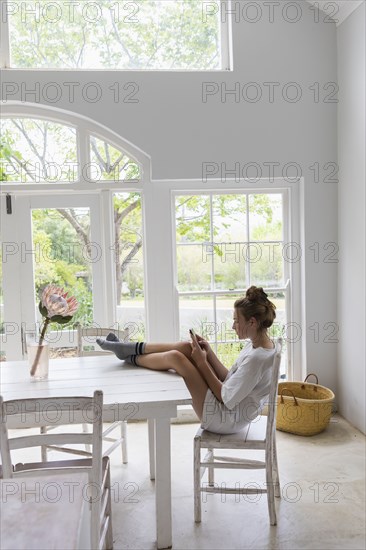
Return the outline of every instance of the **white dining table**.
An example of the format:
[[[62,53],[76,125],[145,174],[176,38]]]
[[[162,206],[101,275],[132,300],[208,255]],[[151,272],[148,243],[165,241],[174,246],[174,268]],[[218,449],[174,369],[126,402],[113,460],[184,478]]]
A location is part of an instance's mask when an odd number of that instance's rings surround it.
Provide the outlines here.
[[[113,355],[66,358],[51,360],[48,379],[40,381],[31,380],[28,361],[12,361],[0,363],[0,387],[3,400],[65,396],[91,396],[95,390],[103,390],[103,422],[113,422],[119,420],[132,420],[147,419],[149,423],[150,461],[150,477],[155,480],[157,545],[159,549],[172,547],[171,471],[170,420],[177,416],[177,406],[191,404],[191,397],[182,378],[174,372],[154,371],[129,365],[118,359]],[[8,428],[31,427],[35,419],[24,410],[21,415],[12,415],[9,419]]]

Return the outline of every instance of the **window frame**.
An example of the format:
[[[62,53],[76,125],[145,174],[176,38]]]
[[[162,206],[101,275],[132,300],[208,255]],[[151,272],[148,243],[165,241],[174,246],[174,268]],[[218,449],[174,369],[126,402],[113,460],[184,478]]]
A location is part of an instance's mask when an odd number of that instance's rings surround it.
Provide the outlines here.
[[[79,171],[79,177],[77,181],[70,183],[33,183],[1,182],[1,188],[5,191],[12,192],[37,191],[82,191],[110,189],[117,189],[135,187],[140,187],[151,181],[151,158],[141,150],[106,127],[84,116],[60,109],[37,105],[32,103],[25,104],[21,102],[13,102],[1,102],[1,118],[24,118],[46,120],[72,127],[76,129],[77,160]],[[91,165],[90,146],[90,139],[91,135],[108,142],[114,147],[123,151],[140,166],[141,176],[139,180],[122,180],[118,181],[108,180],[91,180],[83,176],[83,168]]]
[[[14,200],[14,212],[17,211],[16,201],[17,197],[22,216],[31,216],[27,203],[31,204],[32,198],[40,204],[50,203],[55,204],[59,201],[61,207],[66,203],[81,200],[88,197],[98,200],[98,214],[103,221],[100,225],[98,239],[104,248],[103,265],[95,283],[103,289],[104,301],[97,300],[94,310],[99,315],[99,319],[103,326],[111,326],[115,324],[117,308],[113,257],[114,241],[112,224],[113,220],[113,194],[120,192],[139,192],[143,204],[143,189],[151,184],[151,164],[150,157],[137,147],[102,125],[86,117],[56,108],[14,101],[2,103],[1,118],[24,118],[45,120],[76,128],[76,145],[79,168],[90,164],[90,135],[100,138],[125,153],[140,166],[141,180],[105,180],[93,181],[82,176],[83,169],[79,169],[80,178],[74,183],[32,183],[0,182],[0,195],[1,221],[4,225],[3,237],[5,242],[13,242],[30,243],[32,239],[31,233],[28,237],[22,234],[22,226],[17,221],[15,214],[7,217],[6,198],[7,194]],[[28,280],[27,289],[33,280],[33,275],[29,278],[29,270],[23,266],[19,253],[10,258],[13,273],[6,272],[4,267],[3,279],[4,301],[2,314],[6,313],[5,323],[10,323],[10,319],[19,319],[21,323],[36,323],[33,300],[33,287],[28,293],[32,298],[27,299],[22,308],[20,301],[20,290],[24,281]],[[22,359],[21,331],[17,330],[11,335],[0,335],[0,343],[6,346],[7,355],[12,359]],[[9,306],[10,302],[5,299],[5,292],[9,296],[17,296],[15,302]],[[148,335],[147,307],[145,298],[146,331]],[[144,283],[146,286],[146,263],[144,263]],[[23,275],[27,270],[28,276]]]
[[[194,72],[225,72],[233,70],[232,35],[232,26],[231,19],[232,7],[231,9],[232,0],[214,0],[219,9],[220,34],[219,47],[220,49],[219,54],[221,61],[221,67],[217,69],[131,69],[107,68],[103,69],[83,68],[45,68],[41,67],[21,68],[11,66],[10,51],[10,42],[9,19],[6,14],[8,14],[8,0],[0,0],[0,69],[19,71],[30,70],[35,71],[39,70],[46,71],[68,71],[73,72],[82,71],[105,71],[134,72],[185,72],[189,73]],[[222,3],[226,3],[226,16],[224,21],[221,13]]]
[[[201,192],[197,190],[190,192],[186,190],[172,192],[173,212],[175,209],[175,201],[178,196],[197,196],[201,195],[213,197],[215,195],[223,195],[240,194],[246,196],[246,201],[247,209],[246,213],[247,223],[246,232],[249,243],[256,242],[249,239],[250,234],[249,215],[249,196],[261,194],[271,195],[282,195],[282,213],[283,229],[281,242],[291,242],[289,238],[289,225],[288,221],[289,205],[289,188],[283,188],[271,189],[245,188],[245,190],[242,185],[241,189],[229,187],[226,189],[217,190],[207,189]],[[174,225],[172,229],[174,251],[173,256],[174,284],[178,300],[178,310],[177,314],[178,320],[178,324],[177,328],[179,331],[179,299],[184,296],[209,296],[213,298],[213,321],[217,327],[217,315],[216,298],[220,296],[236,296],[241,293],[244,294],[246,288],[231,290],[228,289],[224,290],[212,288],[203,290],[191,291],[180,291],[178,288],[177,247],[182,245],[176,242],[176,220],[174,215]],[[285,296],[285,309],[287,325],[292,322],[291,294],[291,278],[292,274],[289,262],[283,261],[283,274],[284,284],[277,287],[264,287],[265,292],[283,292]],[[288,341],[287,352],[287,358],[286,373],[288,379],[293,376],[293,346]],[[212,216],[210,222],[210,233],[212,237]],[[227,343],[233,342],[238,340],[231,340]],[[214,271],[214,264],[211,269]],[[217,343],[222,343],[220,339]]]

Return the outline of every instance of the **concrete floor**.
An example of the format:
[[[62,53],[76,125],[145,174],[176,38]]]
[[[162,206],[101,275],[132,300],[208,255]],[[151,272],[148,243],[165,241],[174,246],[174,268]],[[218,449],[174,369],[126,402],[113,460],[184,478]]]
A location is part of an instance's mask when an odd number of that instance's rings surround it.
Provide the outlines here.
[[[277,527],[271,527],[269,522],[266,496],[206,495],[202,508],[202,524],[194,524],[192,491],[193,483],[193,440],[198,424],[180,424],[172,426],[172,476],[173,548],[181,550],[196,549],[347,549],[365,549],[365,436],[336,414],[326,432],[308,438],[277,432],[278,455],[282,493],[282,499],[276,499],[277,513]],[[154,483],[149,480],[147,430],[147,423],[131,423],[128,428],[129,465],[119,464],[120,457],[119,450],[112,453],[113,499],[113,528],[116,550],[122,549],[147,550],[156,548]],[[217,483],[264,483],[264,471],[218,471]]]
[[[325,432],[311,437],[302,437],[276,431],[282,498],[276,500],[277,526],[270,527],[266,495],[202,495],[202,524],[195,524],[193,514],[193,439],[199,424],[173,424],[171,428],[172,446],[172,484],[173,550],[268,549],[325,549],[365,549],[365,436],[336,414]],[[156,550],[155,499],[154,484],[149,477],[147,423],[140,422],[128,424],[129,463],[123,466],[119,449],[112,453],[112,497],[114,550]],[[217,470],[215,479],[218,484],[224,483],[228,485],[256,483],[260,486],[264,483],[264,471]],[[39,448],[18,452],[17,461],[39,460]],[[65,459],[65,454],[53,453],[49,460]],[[259,452],[251,451],[251,458],[263,458]]]

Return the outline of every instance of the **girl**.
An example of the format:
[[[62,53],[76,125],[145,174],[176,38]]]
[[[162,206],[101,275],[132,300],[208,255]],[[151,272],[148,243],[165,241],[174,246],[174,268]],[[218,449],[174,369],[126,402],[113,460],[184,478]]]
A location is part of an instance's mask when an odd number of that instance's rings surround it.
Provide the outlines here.
[[[180,342],[173,344],[165,344],[137,342],[120,342],[114,334],[110,333],[105,340],[98,338],[97,342],[102,349],[113,351],[117,357],[135,365],[154,370],[168,370],[173,369],[182,376],[191,395],[193,407],[201,422],[202,428],[217,433],[235,433],[241,430],[258,416],[269,394],[271,375],[271,369],[275,352],[275,347],[267,332],[276,317],[275,306],[268,298],[262,288],[251,286],[246,292],[246,296],[234,302],[233,328],[240,340],[249,339],[251,343],[242,350],[230,371],[221,363],[206,340],[191,331],[191,342]]]

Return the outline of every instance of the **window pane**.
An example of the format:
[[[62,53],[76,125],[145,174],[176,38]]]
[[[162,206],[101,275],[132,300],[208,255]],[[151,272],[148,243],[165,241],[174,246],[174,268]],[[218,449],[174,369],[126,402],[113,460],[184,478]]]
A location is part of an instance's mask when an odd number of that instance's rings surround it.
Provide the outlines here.
[[[211,249],[213,250],[215,277],[215,286],[216,290],[229,289],[244,288],[246,284],[246,270],[245,259],[242,254],[243,246],[243,241],[247,241],[246,196],[242,194],[228,195],[221,194],[212,196],[212,222],[215,246]]]
[[[107,142],[99,139],[92,135],[90,139],[91,169],[90,177],[94,180],[114,180],[112,181],[141,179],[140,170],[138,164],[127,156],[125,153],[117,149]]]
[[[233,323],[233,319],[234,305],[235,301],[243,296],[242,294],[237,294],[233,295],[230,294],[226,295],[218,295],[216,298],[216,311],[217,327],[216,340],[219,342],[228,342],[237,341],[237,336],[235,332],[232,327]]]
[[[282,194],[258,194],[258,195],[249,195],[249,210],[250,240],[252,241],[275,240],[283,240],[283,224],[282,201]]]
[[[246,243],[236,242],[221,242],[214,245],[215,290],[229,290],[242,289],[246,287],[248,280],[247,267],[245,255],[245,251],[247,247]]]
[[[119,327],[123,329],[128,328],[131,340],[140,340],[145,338],[145,309],[144,286],[143,239],[141,204],[141,197],[139,193],[131,192],[115,194],[113,199],[114,211],[114,232],[115,236],[114,251],[115,256],[117,300],[117,320]]]
[[[283,217],[282,194],[211,194],[176,198],[176,213],[177,269],[180,315],[180,338],[187,338],[187,331],[192,326],[209,341],[223,364],[229,367],[233,364],[246,343],[240,342],[232,328],[233,309],[235,300],[242,297],[246,289],[252,284],[266,288],[284,286],[283,231]],[[286,322],[285,309],[285,293],[281,291],[268,294],[277,306],[277,320],[268,333],[272,336],[278,336],[284,332]],[[182,291],[193,292],[207,289],[207,297],[182,295]],[[286,348],[280,374],[284,377],[287,363]],[[210,278],[213,272],[214,286],[210,288]],[[235,291],[235,294],[221,294],[227,290]],[[247,217],[247,203],[249,207],[249,214]],[[249,216],[249,228],[247,222]]]
[[[178,282],[178,287],[180,291],[190,291],[211,290],[211,266],[212,262],[211,253],[211,246],[208,254],[205,246],[197,245],[181,245],[177,247],[177,260]]]
[[[290,321],[286,318],[286,307],[285,292],[273,292],[268,294],[268,298],[276,305],[276,318],[273,324],[268,331],[271,338],[275,338],[281,336],[283,337],[283,350],[280,369],[280,374],[281,378],[286,378],[287,374],[286,371],[286,367],[288,363],[288,344],[287,339],[291,340],[296,332],[296,328],[294,334],[291,330],[291,326],[287,327],[287,323]]]
[[[217,295],[215,299],[216,305],[216,323],[215,328],[211,326],[211,334],[208,334],[212,343],[213,348],[222,363],[228,368],[230,368],[237,358],[241,350],[245,344],[244,342],[239,342],[238,338],[232,327],[233,323],[233,318],[234,304],[237,299],[242,297],[242,294]]]
[[[247,248],[247,256],[250,263],[251,278],[251,284],[258,286],[275,287],[284,285],[283,256],[283,247],[282,243],[260,243],[251,243]]]
[[[35,297],[38,322],[42,322],[42,318],[38,312],[38,304],[44,287],[52,283],[64,288],[71,296],[75,296],[80,306],[69,324],[61,325],[53,323],[47,337],[53,349],[53,353],[59,356],[67,348],[76,347],[77,343],[71,332],[77,322],[84,326],[91,326],[93,322],[92,273],[93,252],[90,247],[90,212],[88,208],[32,209],[32,232],[34,256]]]
[[[67,126],[49,121],[34,119],[14,118],[0,120],[1,139],[0,144],[1,165],[0,174],[1,181],[32,183],[44,183],[73,182],[78,179],[77,160],[76,129]]]
[[[177,243],[189,242],[202,243],[206,242],[209,243],[212,241],[210,227],[210,197],[203,195],[197,195],[195,196],[182,196],[176,198],[176,239]]]
[[[235,242],[247,240],[246,199],[246,195],[241,194],[229,195],[223,195],[219,194],[212,197],[213,227],[215,241],[222,241]]]
[[[213,298],[210,296],[180,296],[179,303],[180,331],[180,339],[185,340],[190,340],[189,329],[193,328],[195,332],[206,337],[211,330],[216,331],[211,327],[215,327],[214,322],[214,315]]]
[[[217,344],[217,355],[219,359],[223,364],[226,368],[230,369],[237,359],[241,351],[245,347],[245,343],[237,341],[237,342],[228,343],[222,344]]]
[[[119,0],[98,0],[98,2],[67,2],[60,0],[49,2],[30,1],[24,2],[19,0],[11,3],[16,7],[10,16],[11,66],[18,68],[38,68],[143,69],[215,69],[221,68],[219,10],[211,9],[204,9],[205,5],[201,0],[177,0],[173,1],[159,0],[135,0],[130,2]]]

